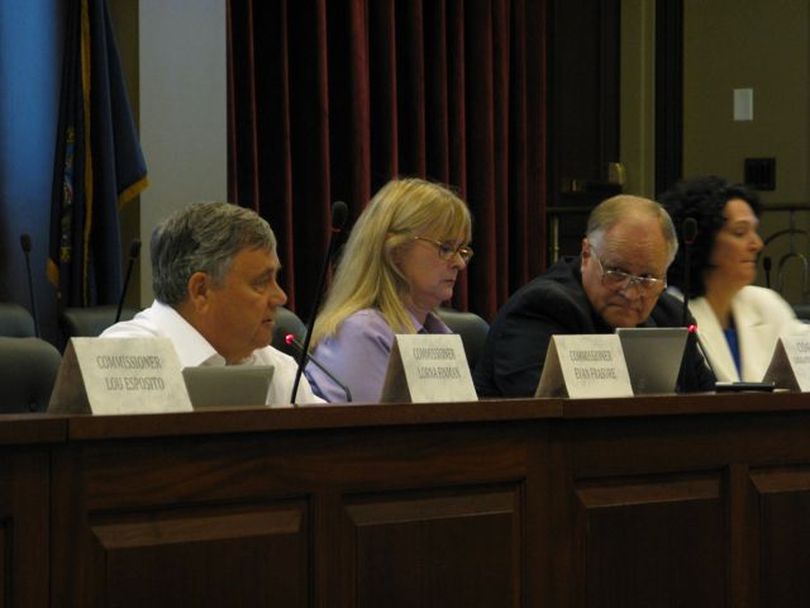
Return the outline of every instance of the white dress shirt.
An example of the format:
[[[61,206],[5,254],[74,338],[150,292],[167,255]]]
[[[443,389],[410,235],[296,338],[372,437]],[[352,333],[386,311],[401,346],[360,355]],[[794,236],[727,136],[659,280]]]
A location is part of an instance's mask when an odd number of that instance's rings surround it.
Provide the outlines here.
[[[100,337],[126,338],[131,337],[166,337],[170,339],[176,351],[182,368],[201,366],[226,366],[226,361],[203,336],[182,317],[173,307],[155,300],[151,306],[140,312],[131,320],[117,323],[104,331]],[[237,365],[274,366],[274,372],[268,396],[267,405],[276,406],[289,406],[297,365],[293,358],[270,346],[266,346],[255,350]],[[302,376],[297,393],[296,403],[323,403],[323,400],[313,393],[306,378]]]

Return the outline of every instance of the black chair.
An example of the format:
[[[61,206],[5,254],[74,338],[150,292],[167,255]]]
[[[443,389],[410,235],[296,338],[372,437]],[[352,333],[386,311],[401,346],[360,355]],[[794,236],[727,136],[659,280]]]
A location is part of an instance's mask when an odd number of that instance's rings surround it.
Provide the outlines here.
[[[810,304],[794,304],[792,307],[798,319],[806,323],[810,323]]]
[[[21,305],[10,302],[0,302],[0,336],[21,338],[35,336],[35,327],[33,318],[29,311]]]
[[[299,356],[299,352],[297,348],[291,345],[287,344],[285,339],[288,334],[293,334],[302,343],[306,330],[306,326],[296,314],[290,310],[284,307],[278,307],[276,316],[273,336],[272,341],[272,346],[281,351],[291,356],[297,360]]]
[[[5,392],[0,400],[0,412],[5,413],[38,412],[46,412],[61,360],[61,355],[55,347],[46,341],[33,337],[0,337],[0,376]]]
[[[466,354],[470,370],[474,370],[483,349],[489,330],[489,324],[482,318],[474,313],[459,311],[447,308],[440,308],[436,311],[440,319],[455,333],[460,335]]]
[[[66,308],[60,313],[59,320],[60,326],[67,339],[74,337],[98,337],[105,329],[114,324],[117,310],[117,305],[102,305],[89,307],[72,307]],[[124,321],[132,319],[138,311],[132,308],[123,307],[120,320]]]

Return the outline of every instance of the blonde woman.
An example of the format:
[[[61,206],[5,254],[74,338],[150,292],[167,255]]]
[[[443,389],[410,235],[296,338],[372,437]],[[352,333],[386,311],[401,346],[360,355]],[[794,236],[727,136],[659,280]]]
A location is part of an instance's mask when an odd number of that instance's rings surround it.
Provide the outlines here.
[[[353,401],[374,402],[379,400],[395,333],[450,333],[449,328],[433,313],[438,306],[452,297],[454,286],[460,272],[465,269],[473,253],[469,245],[471,234],[471,217],[466,204],[446,187],[420,179],[398,179],[390,182],[378,191],[356,222],[339,263],[326,301],[318,317],[312,340],[314,357],[349,387]],[[345,391],[310,363],[306,368],[306,374],[315,393],[332,402],[346,401]]]

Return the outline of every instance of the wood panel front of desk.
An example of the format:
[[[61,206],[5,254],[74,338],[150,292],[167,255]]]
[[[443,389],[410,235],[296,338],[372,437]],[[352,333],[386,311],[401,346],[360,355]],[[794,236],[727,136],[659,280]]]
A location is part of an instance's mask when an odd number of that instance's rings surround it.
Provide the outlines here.
[[[65,421],[26,415],[0,415],[0,606],[13,606],[45,608],[49,602],[50,559],[49,552],[49,463],[51,446],[65,440]]]
[[[59,606],[351,606],[373,607],[628,606],[799,606],[810,603],[810,401],[802,395],[742,395],[582,401],[515,401],[429,406],[379,406],[69,419],[66,442],[52,446],[50,478],[50,602]]]
[[[540,516],[547,494],[547,429],[519,418],[494,421],[477,405],[478,414],[466,422],[454,408],[372,406],[292,411],[209,412],[187,415],[74,420],[71,440],[54,461],[54,597],[59,605],[104,606],[457,606],[478,607],[537,605],[549,589],[549,566],[528,572],[527,564],[539,564],[548,520]]]

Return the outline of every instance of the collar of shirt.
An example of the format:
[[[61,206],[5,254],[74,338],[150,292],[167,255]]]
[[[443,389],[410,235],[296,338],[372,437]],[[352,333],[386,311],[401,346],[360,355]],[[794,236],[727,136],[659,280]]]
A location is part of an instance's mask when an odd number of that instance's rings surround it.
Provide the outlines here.
[[[417,333],[422,334],[448,334],[453,332],[450,329],[435,313],[431,312],[428,313],[424,324],[421,324],[413,314],[409,312]]]
[[[184,318],[173,307],[158,301],[154,301],[152,308],[156,319],[160,319],[160,326],[164,328],[166,334],[171,340],[177,352],[181,367],[204,366],[226,366],[226,361],[202,335]],[[243,360],[238,364],[249,364],[255,359],[252,353],[247,359]]]

